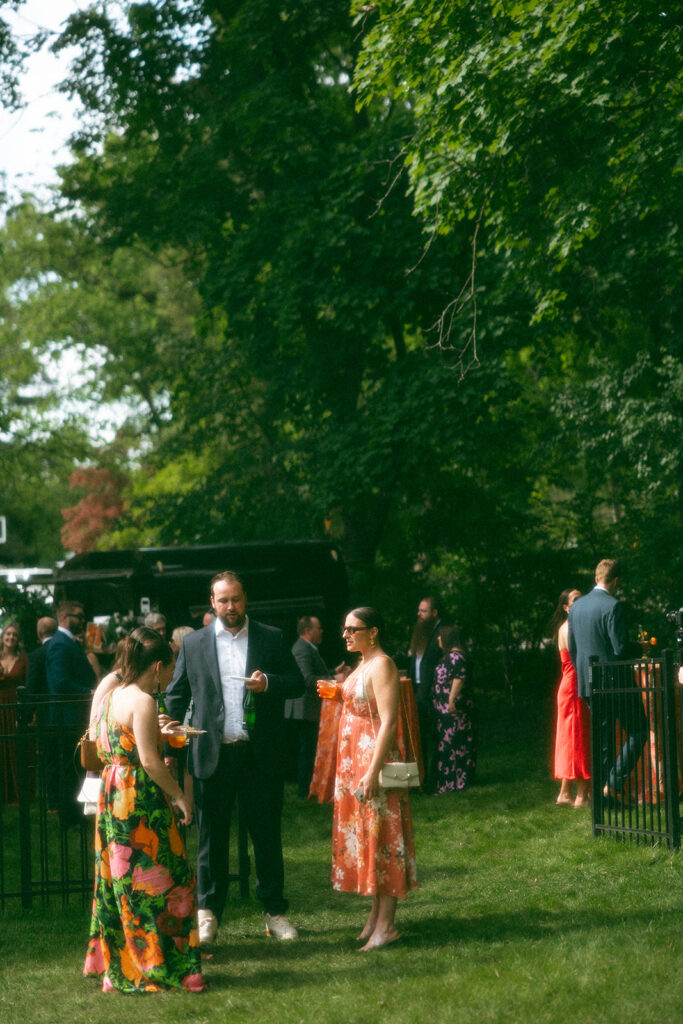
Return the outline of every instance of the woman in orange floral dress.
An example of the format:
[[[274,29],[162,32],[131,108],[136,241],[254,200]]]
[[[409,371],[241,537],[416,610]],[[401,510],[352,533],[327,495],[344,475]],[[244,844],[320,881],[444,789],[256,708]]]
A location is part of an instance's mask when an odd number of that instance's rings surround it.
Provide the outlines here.
[[[103,991],[152,992],[175,988],[198,992],[204,988],[200,963],[195,881],[171,805],[176,804],[182,824],[191,823],[192,805],[159,756],[159,721],[153,692],[166,688],[173,672],[173,656],[170,647],[155,631],[144,627],[134,630],[124,657],[118,666],[122,684],[103,694],[112,684],[110,675],[100,685],[93,698],[93,719],[97,724],[97,748],[104,765],[97,811],[95,842],[95,885],[89,941],[83,973],[102,977]]]
[[[400,751],[402,737],[398,736],[400,687],[398,670],[381,646],[382,618],[375,609],[363,607],[348,613],[342,633],[348,651],[361,653],[361,662],[340,687],[343,703],[340,727],[334,809],[332,881],[334,889],[373,896],[369,917],[358,938],[364,952],[385,946],[400,938],[394,923],[397,901],[418,885],[408,789],[385,789],[379,785],[380,770],[387,760],[405,760],[405,753]]]

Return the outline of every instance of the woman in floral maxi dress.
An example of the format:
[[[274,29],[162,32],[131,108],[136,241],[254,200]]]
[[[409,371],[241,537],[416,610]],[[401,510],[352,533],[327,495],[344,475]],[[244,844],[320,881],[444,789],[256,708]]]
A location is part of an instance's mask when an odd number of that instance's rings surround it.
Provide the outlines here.
[[[165,688],[172,674],[173,658],[169,645],[152,629],[141,628],[134,631],[120,670],[122,684],[104,695],[97,690],[92,701],[96,719],[98,753],[105,764],[98,805],[95,840],[95,887],[89,940],[84,974],[102,976],[104,991],[152,992],[175,988],[201,992],[203,986],[197,925],[195,882],[176,823],[171,803],[177,806],[183,825],[191,822],[192,808],[184,793],[162,761],[158,752],[159,724],[153,691]]]
[[[380,769],[387,760],[405,760],[405,751],[401,751],[402,737],[398,736],[400,683],[397,669],[380,645],[382,621],[378,612],[370,608],[358,608],[347,615],[343,632],[347,649],[361,653],[360,664],[339,687],[343,702],[339,734],[334,810],[332,881],[334,889],[373,896],[373,902],[369,917],[358,938],[364,951],[384,947],[400,938],[394,923],[397,901],[418,885],[408,789],[383,789],[379,783]]]
[[[462,791],[474,781],[477,759],[476,738],[476,705],[469,686],[464,644],[460,629],[456,626],[442,626],[439,633],[439,643],[445,655],[435,669],[433,687],[433,702],[437,739],[436,772],[436,793]]]

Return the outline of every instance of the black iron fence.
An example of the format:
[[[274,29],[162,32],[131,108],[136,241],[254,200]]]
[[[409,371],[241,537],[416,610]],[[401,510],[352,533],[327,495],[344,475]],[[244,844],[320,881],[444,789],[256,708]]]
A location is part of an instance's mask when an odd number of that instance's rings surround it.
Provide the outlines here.
[[[76,744],[87,722],[90,699],[74,698],[58,701],[53,698],[27,697],[23,688],[19,688],[16,703],[3,703],[0,709],[0,910],[12,902],[19,902],[23,908],[30,909],[36,900],[44,905],[56,900],[63,905],[75,899],[87,906],[92,897],[93,838],[94,817],[85,815],[77,799],[84,774],[75,755]],[[64,726],[62,712],[68,705],[70,718],[77,718],[78,724]]]
[[[94,841],[94,814],[84,814],[84,805],[77,799],[85,775],[76,752],[77,743],[86,728],[91,698],[29,697],[20,686],[15,703],[0,703],[0,911],[13,904],[29,910],[36,903],[42,905],[78,902],[85,908],[90,906],[93,891]],[[229,878],[238,883],[240,896],[248,897],[250,866],[245,815],[238,802],[234,833],[237,870]],[[63,718],[78,720],[78,724],[64,726]]]
[[[593,807],[593,834],[611,834],[622,840],[629,838],[651,844],[665,842],[672,848],[680,847],[680,799],[683,788],[680,766],[681,722],[680,688],[671,652],[664,652],[661,657],[606,663],[593,659],[591,666],[591,724]]]

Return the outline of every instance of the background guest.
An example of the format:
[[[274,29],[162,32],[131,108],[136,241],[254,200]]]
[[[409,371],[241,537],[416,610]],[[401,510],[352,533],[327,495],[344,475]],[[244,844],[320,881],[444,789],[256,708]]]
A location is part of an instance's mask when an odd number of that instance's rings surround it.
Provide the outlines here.
[[[48,813],[58,813],[58,746],[54,738],[46,728],[49,720],[49,709],[47,703],[38,703],[32,720],[38,726],[37,745],[43,766]],[[36,628],[39,646],[29,654],[26,684],[26,692],[29,697],[41,699],[47,696],[48,692],[46,669],[46,661],[47,645],[58,629],[57,620],[50,616],[43,616],[38,620]]]
[[[170,645],[175,657],[178,657],[184,638],[195,631],[191,626],[181,626],[174,629],[171,636]]]
[[[290,649],[304,681],[305,689],[303,695],[285,702],[285,719],[289,721],[292,729],[297,761],[297,782],[299,799],[307,799],[314,767],[320,715],[320,698],[317,692],[317,681],[322,678],[331,678],[331,674],[318,650],[323,633],[320,621],[316,616],[304,616],[298,619],[297,628],[298,638]]]
[[[433,701],[437,739],[435,784],[437,793],[463,790],[474,781],[477,760],[476,737],[476,705],[468,683],[468,670],[465,646],[460,629],[455,625],[439,627],[439,645],[445,655],[434,670]]]
[[[432,690],[435,668],[442,655],[438,642],[440,619],[440,603],[434,594],[421,599],[418,606],[416,623],[413,630],[409,652],[410,658],[410,672],[415,692],[424,765],[423,791],[433,793],[435,786],[435,761],[437,741],[432,696]]]
[[[12,804],[18,802],[17,751],[16,742],[13,738],[17,730],[17,720],[15,707],[17,696],[17,687],[24,684],[27,675],[28,659],[24,651],[19,626],[15,621],[11,620],[4,625],[0,639],[0,732],[5,738],[0,747],[2,753],[3,801]]]
[[[152,611],[145,616],[144,623],[145,627],[153,629],[164,639],[166,638],[167,622],[166,617],[161,613],[157,611]]]
[[[556,801],[557,805],[581,807],[589,804],[590,756],[590,717],[588,706],[579,698],[576,671],[568,651],[568,612],[575,599],[581,598],[581,591],[569,588],[561,593],[552,622],[553,636],[558,649],[561,663],[561,677],[557,693],[557,716],[554,767],[554,777],[561,780],[560,791]],[[576,784],[576,796],[572,791]]]
[[[48,692],[46,673],[46,644],[56,632],[58,627],[57,620],[50,616],[44,616],[38,619],[36,630],[39,646],[29,654],[27,679],[26,684],[27,694],[31,696],[43,695]]]
[[[589,704],[592,698],[590,660],[594,655],[602,662],[613,662],[624,656],[629,641],[624,607],[616,597],[620,573],[619,563],[613,559],[601,559],[595,570],[595,587],[587,594],[576,599],[569,608],[568,619],[569,626],[568,639],[569,655],[576,669],[579,696]],[[648,728],[640,691],[632,675],[626,675],[620,680],[622,684],[628,680],[628,693],[622,693],[618,702],[618,714],[613,701],[600,702],[600,719],[592,724],[599,727],[601,740],[601,770],[604,783],[602,795],[618,801],[625,782],[641,755],[648,736]],[[617,753],[614,742],[617,717],[625,737]]]
[[[86,709],[82,708],[77,698],[91,695],[95,685],[95,673],[75,635],[84,628],[86,619],[83,606],[79,601],[68,600],[60,603],[57,609],[58,630],[48,644],[46,650],[46,677],[50,696],[58,698],[49,705],[49,722],[57,736],[58,743],[57,766],[57,779],[49,783],[58,787],[61,825],[79,824],[82,818],[77,802],[81,781],[74,771],[73,762],[73,752],[77,741],[83,733],[87,716]]]
[[[102,669],[98,658],[89,645],[87,639],[87,633],[85,629],[81,629],[74,635],[77,641],[81,646],[85,654],[87,659],[93,670],[96,685],[102,679]]]

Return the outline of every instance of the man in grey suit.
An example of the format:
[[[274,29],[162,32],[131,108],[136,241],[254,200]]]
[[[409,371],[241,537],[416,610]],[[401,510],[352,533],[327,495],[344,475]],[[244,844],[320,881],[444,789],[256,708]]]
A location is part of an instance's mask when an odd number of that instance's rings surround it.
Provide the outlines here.
[[[280,630],[252,620],[246,615],[247,599],[240,577],[231,571],[218,574],[211,582],[211,603],[217,617],[214,622],[184,637],[172,680],[165,694],[167,710],[173,719],[182,721],[191,702],[191,725],[206,732],[189,741],[188,770],[193,779],[198,835],[197,879],[200,941],[204,946],[214,941],[227,896],[230,819],[236,796],[240,796],[253,846],[258,884],[256,892],[265,909],[267,933],[279,939],[294,939],[298,935],[286,917],[288,902],[284,897],[284,871],[281,835],[283,788],[282,749],[284,700],[301,694],[303,683]],[[246,693],[254,694],[255,713],[253,727],[242,708]]]
[[[569,610],[569,654],[576,669],[579,696],[590,705],[591,695],[590,659],[596,655],[601,662],[612,662],[623,658],[628,641],[627,626],[623,606],[615,596],[620,570],[618,562],[612,559],[603,559],[596,565],[595,586],[591,592],[574,601]],[[618,700],[618,713],[621,727],[626,733],[626,739],[620,752],[615,758],[614,742],[615,724],[614,715],[609,713],[610,702],[600,702],[603,709],[599,726],[602,740],[602,775],[605,796],[614,796],[619,793],[641,754],[647,735],[647,725],[639,693],[634,688],[633,693],[622,694]],[[620,689],[627,678],[631,682],[631,675],[621,675],[616,684]]]
[[[320,715],[321,700],[317,692],[317,680],[326,678],[331,679],[332,675],[319,652],[318,648],[322,640],[323,630],[319,619],[314,616],[304,616],[298,619],[297,628],[298,637],[291,650],[303,678],[305,688],[303,696],[285,702],[285,718],[292,723],[297,754],[297,772],[298,794],[300,799],[307,799],[314,765]]]

